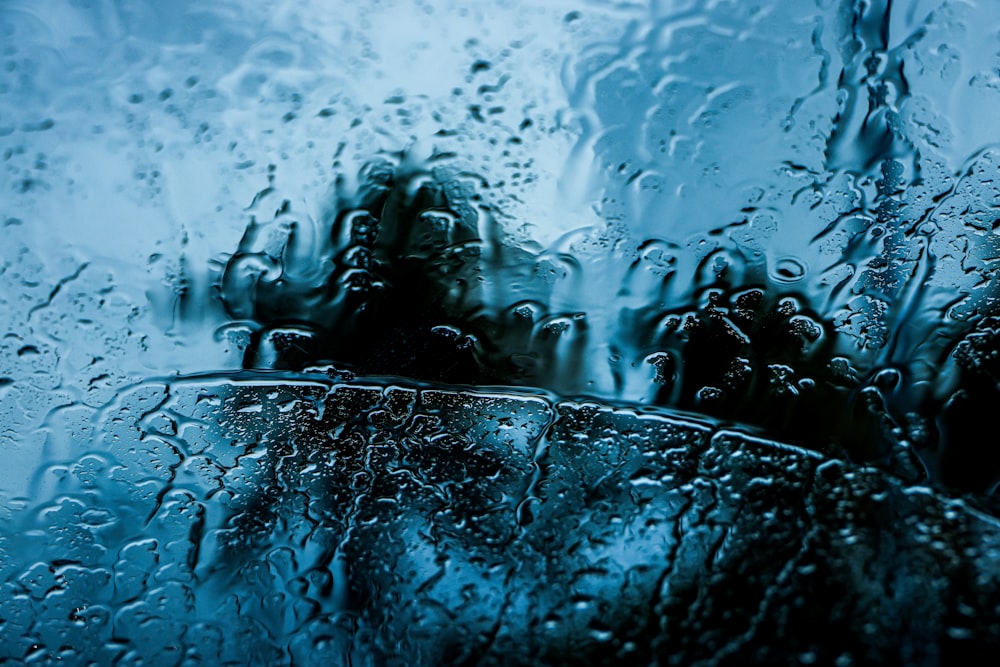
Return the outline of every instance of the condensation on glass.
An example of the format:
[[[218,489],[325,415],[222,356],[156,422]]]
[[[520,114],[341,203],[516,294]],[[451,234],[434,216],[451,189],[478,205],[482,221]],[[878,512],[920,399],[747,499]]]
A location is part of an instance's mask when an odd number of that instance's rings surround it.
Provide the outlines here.
[[[804,2],[406,2],[38,3],[9,0],[0,9],[0,661],[15,664],[679,664],[957,664],[997,645],[1000,450],[988,438],[1000,393],[998,288],[1000,200],[1000,10],[987,2],[852,0]]]

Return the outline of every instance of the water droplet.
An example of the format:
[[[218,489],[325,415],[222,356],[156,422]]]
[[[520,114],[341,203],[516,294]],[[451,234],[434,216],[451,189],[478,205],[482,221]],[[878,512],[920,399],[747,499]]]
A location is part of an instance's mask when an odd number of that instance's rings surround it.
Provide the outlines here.
[[[776,282],[787,284],[799,282],[806,276],[807,270],[806,266],[798,258],[786,256],[778,259],[771,275]]]

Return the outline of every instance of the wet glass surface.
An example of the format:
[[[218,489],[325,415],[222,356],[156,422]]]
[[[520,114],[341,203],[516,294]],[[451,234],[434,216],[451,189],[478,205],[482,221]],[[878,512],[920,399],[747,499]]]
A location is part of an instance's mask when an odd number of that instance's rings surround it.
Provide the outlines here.
[[[971,655],[1000,646],[999,453],[992,435],[1000,390],[997,266],[1000,259],[1000,7],[984,2],[856,0],[801,2],[399,2],[7,2],[0,5],[0,574],[0,664],[464,664],[976,664]]]

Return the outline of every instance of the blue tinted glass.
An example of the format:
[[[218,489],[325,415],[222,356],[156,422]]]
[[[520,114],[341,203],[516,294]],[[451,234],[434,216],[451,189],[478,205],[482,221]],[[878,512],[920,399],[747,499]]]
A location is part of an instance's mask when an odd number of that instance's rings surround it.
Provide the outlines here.
[[[962,1],[523,0],[141,2],[6,0],[0,13],[0,664],[261,665],[934,665],[971,664],[1000,644],[996,605],[1000,589],[1000,460],[991,413],[1000,403],[1000,120],[1000,5]]]

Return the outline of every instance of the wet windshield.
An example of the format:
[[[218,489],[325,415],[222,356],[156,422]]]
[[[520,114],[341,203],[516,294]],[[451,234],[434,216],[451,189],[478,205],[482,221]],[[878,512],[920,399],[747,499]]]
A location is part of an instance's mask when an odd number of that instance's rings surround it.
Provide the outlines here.
[[[989,434],[1000,393],[998,350],[1000,10],[989,3],[859,1],[772,3],[685,1],[406,2],[38,3],[13,0],[0,4],[0,188],[0,662],[154,665],[233,664],[948,664],[1000,643],[996,614],[1000,453]]]

